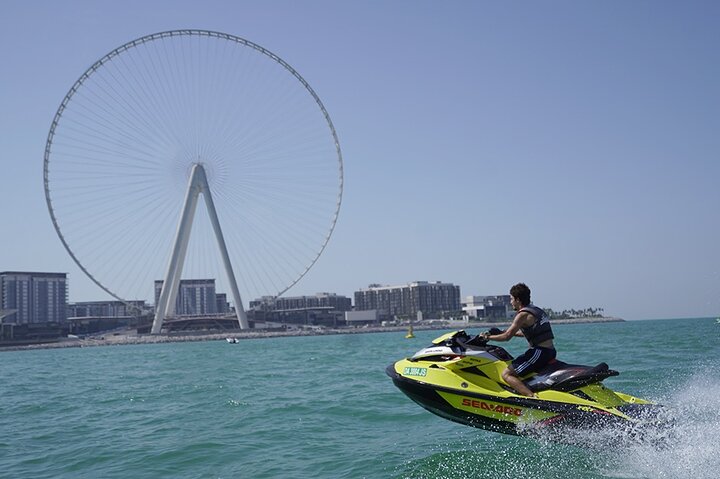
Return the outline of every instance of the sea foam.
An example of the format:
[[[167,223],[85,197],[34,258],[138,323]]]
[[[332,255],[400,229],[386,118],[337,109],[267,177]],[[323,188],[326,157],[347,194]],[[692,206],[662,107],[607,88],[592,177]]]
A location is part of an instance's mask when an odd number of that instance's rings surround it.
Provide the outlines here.
[[[613,451],[612,456],[616,461],[610,468],[615,474],[611,477],[658,478],[717,478],[720,470],[720,456],[717,451],[720,440],[720,384],[715,376],[704,376],[698,375],[680,386],[672,395],[663,401],[667,407],[673,423],[671,431],[650,429],[643,439],[632,443],[622,450]]]

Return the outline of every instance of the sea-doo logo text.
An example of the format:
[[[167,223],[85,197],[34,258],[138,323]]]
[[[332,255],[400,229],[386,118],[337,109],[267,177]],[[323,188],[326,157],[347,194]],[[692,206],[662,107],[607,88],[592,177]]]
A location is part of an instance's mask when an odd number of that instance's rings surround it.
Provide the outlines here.
[[[499,405],[495,405],[489,404],[483,401],[478,400],[474,400],[467,398],[463,398],[462,405],[501,413],[506,414],[510,414],[518,416],[522,416],[522,409]]]
[[[405,367],[404,370],[403,374],[407,376],[420,376],[425,377],[427,374],[427,370],[426,368],[414,367]]]

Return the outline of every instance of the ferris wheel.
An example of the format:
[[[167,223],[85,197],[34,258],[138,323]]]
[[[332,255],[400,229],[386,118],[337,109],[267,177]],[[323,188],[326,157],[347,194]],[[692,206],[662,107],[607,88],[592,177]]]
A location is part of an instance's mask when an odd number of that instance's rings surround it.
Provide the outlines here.
[[[163,280],[162,299],[171,313],[174,296],[169,286],[184,277],[217,279],[217,290],[230,293],[242,327],[247,327],[242,299],[282,295],[308,272],[326,247],[336,224],[343,192],[343,163],[338,137],[328,113],[312,87],[284,60],[257,44],[232,35],[204,30],[175,30],[145,36],[118,47],[91,65],[69,90],[56,113],[49,132],[44,155],[44,181],[47,206],[59,238],[80,269],[102,289],[122,302],[155,297],[155,281]],[[156,303],[155,333],[159,329]],[[207,208],[196,208],[202,198]]]

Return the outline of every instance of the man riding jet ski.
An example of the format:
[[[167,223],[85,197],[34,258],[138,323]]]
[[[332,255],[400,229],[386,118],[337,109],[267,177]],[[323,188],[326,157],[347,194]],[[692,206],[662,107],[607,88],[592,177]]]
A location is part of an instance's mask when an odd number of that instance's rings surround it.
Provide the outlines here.
[[[389,366],[386,371],[397,387],[411,399],[427,410],[444,418],[466,425],[509,434],[529,434],[551,432],[568,428],[591,428],[616,424],[639,425],[655,419],[661,407],[645,400],[606,388],[601,382],[606,378],[620,374],[603,362],[594,367],[568,364],[555,359],[538,372],[519,376],[523,383],[535,396],[529,397],[519,394],[504,381],[501,375],[514,358],[504,348],[487,343],[487,336],[499,335],[500,331],[496,329],[471,338],[465,331],[450,332],[435,339],[430,346],[420,350],[410,358],[402,359]]]
[[[523,283],[518,283],[510,288],[511,305],[516,314],[507,330],[493,334],[488,332],[485,336],[485,340],[508,341],[515,336],[525,337],[529,345],[529,349],[523,354],[512,361],[502,373],[503,380],[519,393],[525,396],[535,397],[535,394],[518,378],[522,374],[527,374],[538,371],[556,358],[556,352],[553,341],[554,337],[548,315],[541,309],[531,304],[531,292],[528,286]]]

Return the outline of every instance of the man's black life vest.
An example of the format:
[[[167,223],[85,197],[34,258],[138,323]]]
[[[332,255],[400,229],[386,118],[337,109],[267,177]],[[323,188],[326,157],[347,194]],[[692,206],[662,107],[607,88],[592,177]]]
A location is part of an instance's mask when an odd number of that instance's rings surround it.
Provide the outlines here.
[[[548,315],[541,309],[531,304],[520,309],[519,312],[526,312],[531,314],[536,319],[532,326],[521,328],[522,333],[530,344],[530,345],[534,347],[543,342],[554,337]]]

